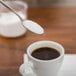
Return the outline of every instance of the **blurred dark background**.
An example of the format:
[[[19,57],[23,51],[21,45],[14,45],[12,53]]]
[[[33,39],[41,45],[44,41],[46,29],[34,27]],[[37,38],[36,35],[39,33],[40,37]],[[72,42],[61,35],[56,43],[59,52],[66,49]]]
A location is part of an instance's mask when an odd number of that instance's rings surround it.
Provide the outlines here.
[[[65,6],[69,5],[76,6],[76,0],[23,0],[28,3],[28,5],[32,7],[33,6],[45,6],[58,5],[64,5],[62,6],[66,5]]]

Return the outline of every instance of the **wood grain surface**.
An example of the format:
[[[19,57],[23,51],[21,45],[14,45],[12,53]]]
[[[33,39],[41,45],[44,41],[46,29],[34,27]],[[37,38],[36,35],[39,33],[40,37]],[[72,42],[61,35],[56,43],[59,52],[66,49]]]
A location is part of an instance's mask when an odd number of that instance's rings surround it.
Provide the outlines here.
[[[0,76],[22,76],[19,73],[19,67],[23,62],[23,54],[26,53],[26,50],[28,46],[32,43],[36,41],[43,40],[50,40],[58,42],[63,45],[65,49],[65,53],[72,54],[76,54],[76,7],[34,7],[36,8],[32,7],[34,8],[29,8],[28,11],[28,19],[29,19],[33,20],[37,22],[45,29],[45,33],[41,35],[39,35],[32,33],[29,31],[27,31],[27,33],[21,37],[15,38],[7,38],[0,36]]]

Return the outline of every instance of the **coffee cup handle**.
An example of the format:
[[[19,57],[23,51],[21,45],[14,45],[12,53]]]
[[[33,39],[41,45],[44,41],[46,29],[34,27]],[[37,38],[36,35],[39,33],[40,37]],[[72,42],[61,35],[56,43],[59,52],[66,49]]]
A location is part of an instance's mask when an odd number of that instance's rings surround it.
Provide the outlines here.
[[[28,61],[27,55],[25,54],[24,54],[24,63],[20,66],[19,71],[22,76],[36,76],[33,70],[32,71],[33,65],[30,61]]]

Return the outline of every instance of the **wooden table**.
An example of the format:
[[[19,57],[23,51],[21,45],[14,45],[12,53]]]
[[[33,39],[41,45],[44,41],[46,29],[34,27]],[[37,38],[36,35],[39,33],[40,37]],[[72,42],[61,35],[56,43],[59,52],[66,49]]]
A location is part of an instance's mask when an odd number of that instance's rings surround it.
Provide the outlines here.
[[[36,41],[43,40],[50,40],[55,41],[60,43],[64,46],[65,50],[65,53],[75,54],[76,52],[76,7],[37,7],[33,8],[29,8],[28,13],[28,18],[33,20],[37,22],[42,25],[42,27],[45,29],[45,33],[42,35],[37,35],[28,31],[27,32],[24,36],[17,38],[10,38],[12,39],[8,38],[0,37],[0,76],[22,76],[19,73],[19,67],[23,62],[23,54],[26,53],[26,48],[32,43]]]

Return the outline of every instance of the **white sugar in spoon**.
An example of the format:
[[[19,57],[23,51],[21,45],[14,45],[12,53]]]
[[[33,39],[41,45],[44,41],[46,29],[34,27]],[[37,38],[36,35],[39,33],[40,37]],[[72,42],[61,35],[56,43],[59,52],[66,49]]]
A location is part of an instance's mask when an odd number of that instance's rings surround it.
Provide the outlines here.
[[[28,30],[37,34],[43,34],[44,32],[44,30],[40,25],[33,21],[29,20],[23,20],[20,15],[17,14],[17,12],[7,4],[2,0],[0,0],[1,5],[2,4],[15,14],[17,16],[19,16],[18,17],[20,20],[24,28],[27,28]]]

